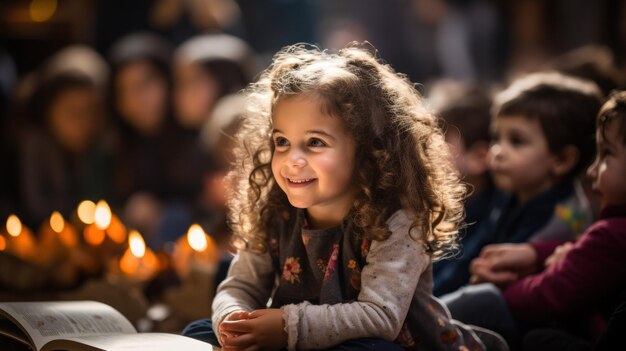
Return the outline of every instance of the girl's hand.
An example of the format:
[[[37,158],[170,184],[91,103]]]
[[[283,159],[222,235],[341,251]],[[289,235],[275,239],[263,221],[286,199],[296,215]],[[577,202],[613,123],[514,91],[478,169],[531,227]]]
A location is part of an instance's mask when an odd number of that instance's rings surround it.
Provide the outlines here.
[[[235,335],[223,339],[223,351],[238,350],[278,350],[287,347],[287,334],[284,330],[283,312],[279,309],[264,309],[251,312],[247,315],[249,319],[232,320],[226,320],[220,324],[220,332],[230,335]]]
[[[241,320],[249,318],[249,311],[235,311],[228,314],[224,320],[220,324],[217,329],[220,342],[223,345],[226,339],[234,337],[239,335],[239,334],[223,331],[222,327],[225,321],[234,321]]]

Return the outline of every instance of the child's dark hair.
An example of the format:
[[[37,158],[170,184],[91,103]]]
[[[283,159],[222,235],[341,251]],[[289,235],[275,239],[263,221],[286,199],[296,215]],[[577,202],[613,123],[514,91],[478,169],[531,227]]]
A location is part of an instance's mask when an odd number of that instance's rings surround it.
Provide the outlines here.
[[[505,90],[496,96],[492,113],[493,118],[514,117],[524,117],[530,119],[537,119],[544,133],[551,153],[558,153],[569,145],[575,146],[579,154],[579,158],[575,166],[564,176],[563,180],[571,179],[579,175],[587,166],[595,156],[594,127],[595,117],[600,109],[602,101],[602,94],[595,84],[591,82],[553,72],[542,72],[528,75],[514,82]]]
[[[490,139],[489,131],[490,115],[492,100],[488,92],[480,86],[467,84],[459,82],[446,80],[435,83],[428,98],[433,112],[441,118],[445,124],[443,128],[449,132],[451,128],[457,128],[462,137],[463,145],[468,148],[480,141],[488,143]]]
[[[626,91],[613,91],[609,98],[602,107],[598,115],[596,123],[596,127],[600,132],[603,138],[607,139],[605,135],[607,125],[611,122],[618,122],[618,137],[620,137],[623,144],[626,145]]]
[[[345,224],[368,239],[384,240],[391,234],[385,222],[396,210],[406,209],[414,219],[413,226],[421,230],[417,241],[426,243],[434,257],[438,257],[457,245],[457,227],[463,216],[462,199],[466,192],[449,160],[448,149],[436,117],[425,110],[420,95],[406,77],[398,75],[387,65],[381,63],[365,49],[351,47],[332,53],[301,45],[286,47],[275,55],[272,64],[248,90],[248,108],[237,137],[240,146],[235,150],[236,162],[229,178],[235,190],[229,197],[230,217],[235,236],[235,246],[261,252],[266,250],[266,236],[275,218],[280,218],[290,206],[285,195],[273,179],[270,167],[274,146],[270,138],[273,108],[282,99],[301,94],[321,98],[323,111],[341,120],[354,139],[356,146],[354,180],[359,190]]]

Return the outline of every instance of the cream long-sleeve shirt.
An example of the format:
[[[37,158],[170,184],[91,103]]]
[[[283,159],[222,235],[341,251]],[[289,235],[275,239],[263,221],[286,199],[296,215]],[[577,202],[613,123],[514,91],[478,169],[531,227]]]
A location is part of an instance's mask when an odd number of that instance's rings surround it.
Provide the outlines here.
[[[412,237],[418,237],[415,228],[409,236],[411,221],[405,211],[396,211],[387,222],[392,235],[384,241],[373,241],[361,274],[361,289],[356,302],[328,305],[313,305],[307,302],[282,306],[288,337],[288,349],[319,349],[331,347],[347,340],[368,337],[377,337],[392,341],[397,337],[404,322],[413,299],[418,292],[424,293],[432,289],[431,261],[422,244],[415,241]],[[229,313],[239,310],[249,311],[265,308],[273,290],[277,275],[269,253],[256,254],[241,250],[232,262],[228,277],[219,287],[213,302],[213,325],[217,328]]]

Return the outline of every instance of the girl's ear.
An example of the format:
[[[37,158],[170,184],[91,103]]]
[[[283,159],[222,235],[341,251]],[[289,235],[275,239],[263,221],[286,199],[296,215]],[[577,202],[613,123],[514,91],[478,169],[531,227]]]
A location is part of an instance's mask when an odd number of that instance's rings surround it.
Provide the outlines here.
[[[553,171],[554,174],[559,177],[563,176],[572,170],[576,165],[579,159],[579,151],[575,146],[571,145],[567,145],[559,152],[554,156]]]

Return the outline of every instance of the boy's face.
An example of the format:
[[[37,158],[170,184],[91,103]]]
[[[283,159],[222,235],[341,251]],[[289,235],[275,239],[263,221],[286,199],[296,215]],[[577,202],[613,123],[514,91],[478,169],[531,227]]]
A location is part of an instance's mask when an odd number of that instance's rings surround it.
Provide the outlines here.
[[[601,207],[626,205],[626,148],[618,134],[619,124],[616,120],[606,123],[604,137],[600,131],[596,131],[597,152],[596,157],[593,163],[589,168],[587,172],[592,181],[592,189],[599,195]]]
[[[311,224],[317,228],[339,224],[350,208],[355,197],[355,191],[352,178],[354,168],[356,147],[352,137],[343,126],[340,119],[327,115],[321,111],[319,102],[307,96],[298,96],[281,99],[275,107],[273,120],[274,128],[272,135],[275,149],[272,159],[272,172],[277,183],[286,194],[291,204],[298,208],[306,208]]]
[[[492,123],[492,143],[489,154],[489,164],[496,186],[502,190],[516,194],[521,202],[525,202],[547,190],[555,184],[556,178],[553,171],[556,158],[550,151],[545,135],[538,120],[521,116],[497,116]]]

